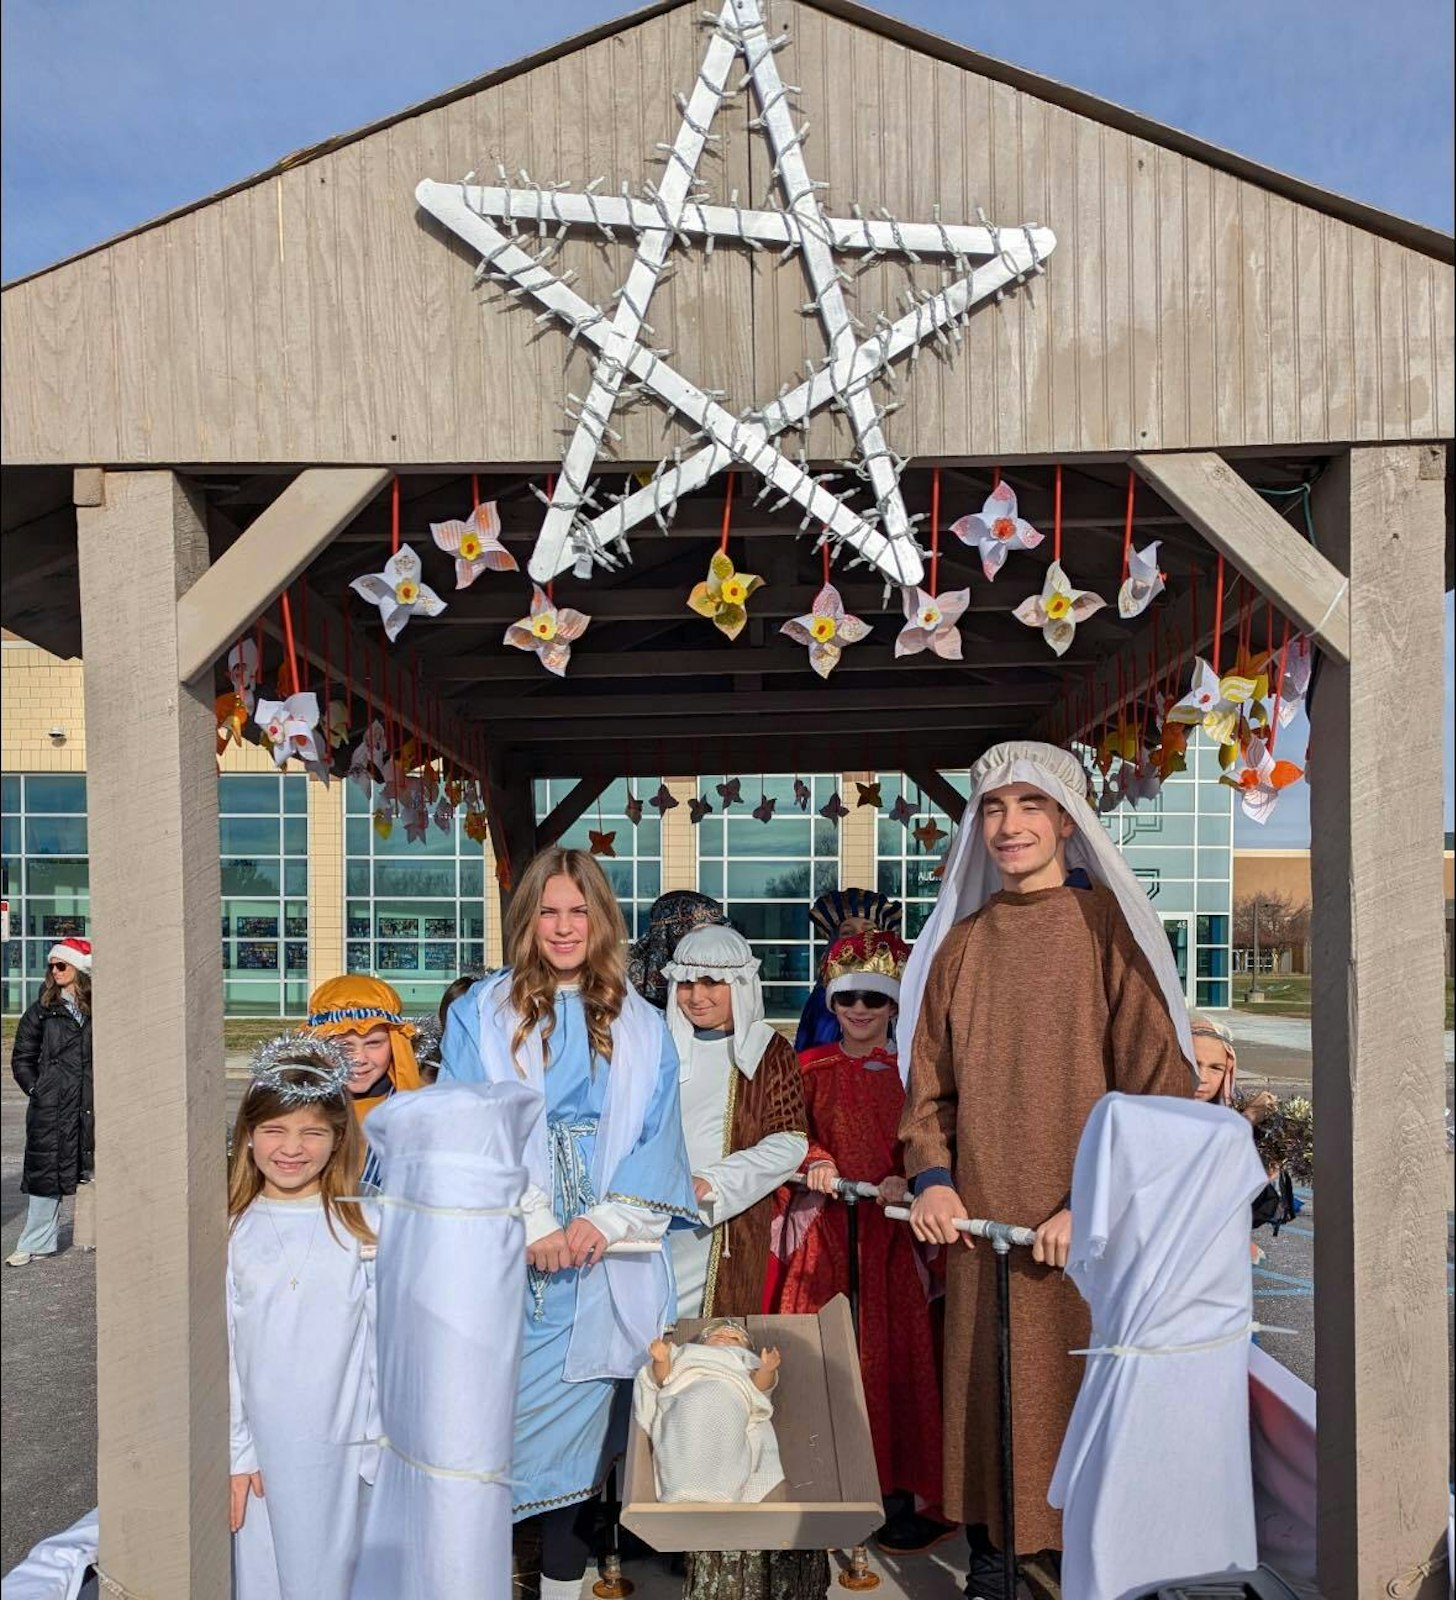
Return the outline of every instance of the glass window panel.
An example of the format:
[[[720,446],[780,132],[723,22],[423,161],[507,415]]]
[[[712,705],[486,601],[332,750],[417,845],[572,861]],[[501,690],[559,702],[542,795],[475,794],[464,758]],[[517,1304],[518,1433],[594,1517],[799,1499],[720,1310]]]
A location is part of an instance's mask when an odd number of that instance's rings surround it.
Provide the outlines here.
[[[289,937],[298,938],[308,938],[307,901],[289,901],[284,906],[285,930]]]
[[[390,861],[376,860],[374,871],[374,889],[376,896],[447,897],[453,900],[456,892],[454,861],[439,862],[417,861]]]
[[[221,861],[221,889],[224,896],[258,896],[270,894],[275,898],[282,894],[281,870],[279,860],[225,860]]]
[[[27,864],[26,880],[28,897],[42,896],[86,901],[89,893],[89,862],[85,860],[51,859],[31,860]]]
[[[1213,1009],[1224,1009],[1230,1006],[1229,984],[1227,980],[1211,980],[1199,979],[1196,985],[1196,1003],[1200,1008]]]
[[[5,774],[0,777],[0,809],[7,813],[18,813],[21,808],[21,781],[19,775]]]
[[[346,962],[350,972],[368,972],[371,968],[370,945],[366,942],[349,942],[346,947]]]
[[[350,860],[346,867],[346,892],[350,895],[368,895],[370,888],[370,866],[368,860],[360,861]]]
[[[1200,878],[1197,887],[1197,911],[1205,913],[1230,913],[1232,906],[1232,893],[1231,884],[1226,880],[1207,878]]]
[[[661,870],[659,860],[639,860],[637,866],[637,875],[636,894],[639,901],[650,902],[658,898],[661,892]]]
[[[812,955],[808,943],[783,944],[763,943],[755,946],[755,954],[762,960],[761,975],[765,982],[785,980],[810,980],[812,973]]]
[[[223,816],[220,822],[221,851],[224,855],[246,857],[277,855],[279,851],[279,822],[277,817],[254,816],[236,817]]]
[[[308,945],[302,942],[289,941],[285,947],[285,958],[288,971],[294,973],[306,973],[308,965]]]
[[[367,938],[371,932],[370,909],[368,903],[349,902],[346,913],[346,928],[347,936],[352,939]]]
[[[231,920],[232,933],[240,938],[257,937],[275,938],[279,935],[280,919],[280,910],[277,902],[268,900],[230,900],[224,902],[224,921]]]
[[[306,981],[290,980],[284,984],[284,997],[287,1015],[297,1017],[306,1015],[308,998],[310,987]]]
[[[287,895],[294,896],[306,894],[308,885],[307,876],[307,863],[305,858],[287,858],[284,862],[284,891]]]
[[[306,816],[307,808],[307,788],[309,780],[301,775],[294,774],[282,777],[283,805],[284,811],[289,814]]]
[[[808,902],[765,902],[739,901],[731,908],[732,922],[751,942],[778,939],[806,939],[809,935]]]
[[[84,816],[86,811],[86,791],[84,775],[70,774],[34,774],[26,776],[24,790],[24,808],[31,813],[62,813]]]
[[[0,853],[8,857],[16,857],[22,853],[23,828],[19,817],[6,816],[0,824]]]
[[[306,817],[287,817],[283,823],[283,849],[286,854],[300,856],[306,855],[308,850],[308,825]]]
[[[224,1004],[227,1015],[238,1017],[245,1016],[274,1017],[280,1015],[280,985],[275,981],[268,983],[250,982],[242,977],[224,977]]]
[[[1141,808],[1124,818],[1124,849],[1143,845],[1188,847],[1194,843],[1195,823],[1192,813],[1170,813],[1143,812]]]
[[[484,891],[484,860],[476,856],[461,859],[459,870],[459,891],[462,898],[482,896]]]
[[[413,858],[426,857],[449,857],[456,854],[455,830],[445,834],[432,825],[428,828],[424,839],[419,841],[410,840],[402,824],[398,822],[387,840],[378,840],[376,835],[375,852],[376,856],[405,856]]]
[[[348,817],[345,823],[345,835],[347,856],[368,858],[371,854],[370,845],[371,825],[367,817]]]
[[[700,859],[698,870],[699,892],[719,900],[723,898],[724,867],[722,861],[704,860]]]
[[[1225,848],[1231,844],[1233,819],[1231,813],[1226,813],[1210,815],[1205,813],[1198,818],[1198,841],[1201,848]]]
[[[29,815],[25,824],[25,846],[27,853],[34,855],[85,855],[87,848],[86,817],[62,817]]]
[[[277,941],[237,939],[232,964],[235,970],[253,972],[269,971],[277,973],[279,966],[279,946]]]
[[[223,774],[219,780],[219,810],[223,815],[246,814],[277,815],[279,810],[279,779],[274,776],[258,774]]]
[[[380,940],[376,945],[376,970],[382,975],[387,976],[394,973],[415,973],[420,968],[419,944]]]
[[[739,861],[730,859],[727,865],[727,892],[730,898],[746,897],[751,898],[798,899],[807,902],[811,897],[811,864],[807,862],[779,862]]]

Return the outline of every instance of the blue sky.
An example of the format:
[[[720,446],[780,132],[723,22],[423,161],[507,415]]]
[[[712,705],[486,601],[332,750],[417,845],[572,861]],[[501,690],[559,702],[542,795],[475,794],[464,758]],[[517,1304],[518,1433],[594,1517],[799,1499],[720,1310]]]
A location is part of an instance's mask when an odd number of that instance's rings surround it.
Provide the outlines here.
[[[0,275],[7,281],[257,171],[289,152],[379,118],[625,10],[607,0],[558,0],[532,7],[487,0],[435,0],[427,7],[372,0],[5,0],[0,10],[0,221]],[[1086,89],[1334,190],[1449,231],[1453,220],[1453,7],[1446,0],[1150,0],[1026,0],[1002,7],[964,0],[879,0],[883,9],[990,54]],[[1289,795],[1259,843],[1302,843],[1308,827],[1302,788]],[[1447,827],[1452,827],[1452,600],[1446,597]]]

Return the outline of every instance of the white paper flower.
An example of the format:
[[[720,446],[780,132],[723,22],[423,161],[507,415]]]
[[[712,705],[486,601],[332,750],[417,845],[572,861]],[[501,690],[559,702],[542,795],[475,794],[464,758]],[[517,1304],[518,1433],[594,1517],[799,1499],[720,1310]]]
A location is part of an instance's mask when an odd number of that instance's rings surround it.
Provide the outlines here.
[[[254,639],[241,639],[230,651],[227,658],[227,672],[236,694],[251,713],[254,703],[254,689],[260,679],[261,667],[258,647]]]
[[[570,659],[572,643],[583,634],[590,622],[590,616],[566,607],[557,607],[539,586],[534,586],[529,615],[508,627],[503,642],[516,648],[537,653],[543,665],[556,676],[564,676]]]
[[[294,694],[282,701],[259,700],[256,705],[254,718],[271,750],[277,767],[283,767],[291,757],[297,757],[310,766],[322,765],[323,761],[317,734],[320,713],[316,693],[306,692]]]
[[[981,555],[983,571],[988,580],[993,580],[1011,550],[1030,551],[1043,541],[1044,536],[1019,516],[1016,495],[1007,482],[1001,481],[986,500],[980,513],[965,516],[952,524],[951,530],[963,544],[978,546]]]
[[[518,570],[518,563],[501,542],[501,524],[496,502],[477,504],[468,520],[452,520],[429,526],[436,546],[455,557],[456,590],[464,590],[485,570],[500,572]]]
[[[438,616],[447,606],[422,580],[420,559],[409,544],[402,544],[386,563],[382,573],[365,575],[353,580],[351,587],[364,598],[379,607],[386,635],[392,643],[416,613],[430,617]]]
[[[809,649],[810,666],[822,677],[827,678],[841,659],[843,647],[862,641],[871,631],[869,623],[845,611],[841,597],[834,585],[826,584],[815,598],[811,612],[784,623],[779,631]]]
[[[957,625],[969,603],[969,589],[954,591],[934,597],[922,589],[906,587],[901,591],[906,623],[896,639],[895,654],[897,658],[929,651],[943,659],[958,661],[962,659],[962,644]]]
[[[1231,674],[1220,678],[1203,658],[1195,658],[1191,690],[1168,710],[1168,719],[1172,722],[1201,727],[1214,742],[1226,746],[1233,743],[1242,706],[1251,700],[1257,687],[1256,680]]]
[[[1261,825],[1265,824],[1272,813],[1283,790],[1297,781],[1303,774],[1299,767],[1287,761],[1277,760],[1271,755],[1264,742],[1252,736],[1247,743],[1244,766],[1233,776],[1223,776],[1220,781],[1239,792],[1243,812],[1253,821]]]
[[[1287,726],[1294,718],[1304,704],[1312,674],[1312,645],[1308,636],[1300,636],[1289,643],[1279,684],[1278,724],[1281,728]],[[1276,654],[1273,664],[1277,666],[1278,658]]]
[[[1154,541],[1141,551],[1131,550],[1128,557],[1129,575],[1120,588],[1118,598],[1118,610],[1121,617],[1131,619],[1141,615],[1152,601],[1164,591],[1165,581],[1158,563],[1159,541]]]
[[[1106,602],[1094,592],[1075,589],[1071,586],[1060,564],[1054,560],[1048,567],[1041,595],[1027,597],[1012,614],[1025,625],[1040,628],[1047,643],[1056,655],[1062,656],[1073,641],[1077,624],[1103,607]]]

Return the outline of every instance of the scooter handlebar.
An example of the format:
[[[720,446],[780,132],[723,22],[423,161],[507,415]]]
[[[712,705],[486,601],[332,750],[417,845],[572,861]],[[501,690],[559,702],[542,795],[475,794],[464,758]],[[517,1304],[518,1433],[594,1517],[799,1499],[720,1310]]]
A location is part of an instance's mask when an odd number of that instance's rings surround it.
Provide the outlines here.
[[[1035,1242],[1035,1231],[1021,1226],[981,1219],[959,1218],[953,1222],[958,1231],[995,1242],[1000,1239],[1011,1245],[1030,1248]],[[891,1205],[884,1208],[884,1215],[893,1220],[908,1221],[910,1217],[910,1207]]]

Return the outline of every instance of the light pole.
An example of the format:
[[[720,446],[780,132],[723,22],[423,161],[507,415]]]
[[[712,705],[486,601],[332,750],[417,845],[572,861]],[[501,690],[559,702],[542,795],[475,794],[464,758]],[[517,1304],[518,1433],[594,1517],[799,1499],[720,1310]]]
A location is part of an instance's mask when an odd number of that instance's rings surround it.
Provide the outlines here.
[[[1263,994],[1259,986],[1259,958],[1260,954],[1259,937],[1259,898],[1256,894],[1253,898],[1253,957],[1249,987],[1246,993],[1246,1003],[1262,1000]]]

